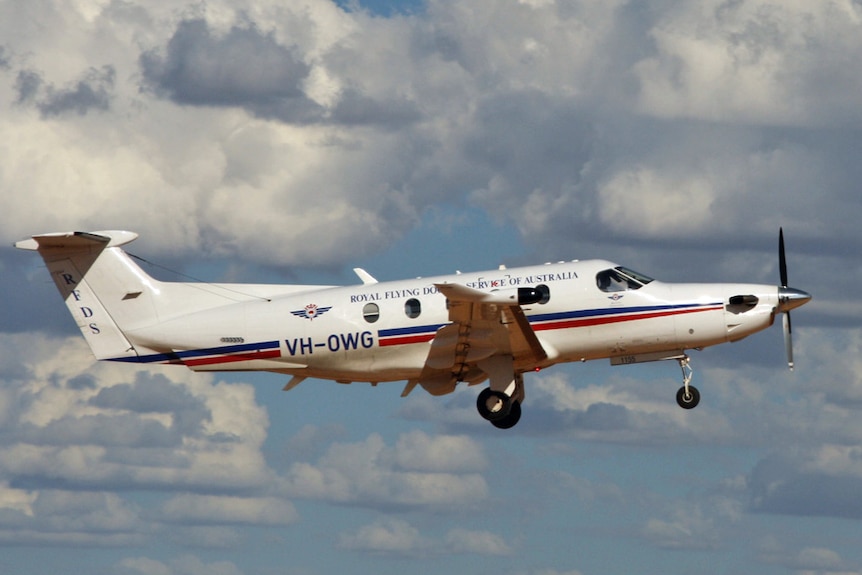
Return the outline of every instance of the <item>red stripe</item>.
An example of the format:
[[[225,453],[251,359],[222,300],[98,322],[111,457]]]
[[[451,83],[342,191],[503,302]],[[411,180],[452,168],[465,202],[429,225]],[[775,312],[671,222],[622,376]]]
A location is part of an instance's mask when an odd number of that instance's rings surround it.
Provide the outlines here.
[[[436,333],[425,334],[388,338],[379,340],[379,347],[409,344],[420,343],[431,341],[435,337]]]
[[[205,358],[184,360],[185,365],[190,367],[195,366],[210,365],[224,363],[229,363],[254,360],[259,359],[267,359],[278,358],[281,354],[280,350],[268,350],[264,351],[217,356]]]
[[[561,329],[592,326],[654,318],[708,311],[713,311],[723,309],[719,306],[707,308],[697,308],[679,311],[679,310],[616,316],[607,316],[570,320],[541,324],[533,326],[534,331],[541,331],[555,329]]]
[[[647,313],[594,317],[568,320],[532,325],[533,331],[540,331],[593,326],[655,318],[709,311],[724,309],[720,306],[702,307],[683,310],[675,310]],[[436,333],[424,334],[380,339],[378,343],[380,347],[429,342],[435,337]]]

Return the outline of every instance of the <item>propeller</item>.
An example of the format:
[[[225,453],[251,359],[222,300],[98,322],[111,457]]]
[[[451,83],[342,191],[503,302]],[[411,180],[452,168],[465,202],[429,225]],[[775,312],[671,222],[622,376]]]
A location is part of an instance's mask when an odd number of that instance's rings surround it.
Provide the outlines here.
[[[789,369],[792,371],[794,367],[792,339],[792,325],[790,315],[790,310],[800,306],[809,301],[812,297],[808,293],[788,287],[788,277],[783,230],[783,228],[780,228],[779,237],[779,271],[781,284],[779,290],[779,300],[778,311],[783,313],[783,325],[786,355]]]

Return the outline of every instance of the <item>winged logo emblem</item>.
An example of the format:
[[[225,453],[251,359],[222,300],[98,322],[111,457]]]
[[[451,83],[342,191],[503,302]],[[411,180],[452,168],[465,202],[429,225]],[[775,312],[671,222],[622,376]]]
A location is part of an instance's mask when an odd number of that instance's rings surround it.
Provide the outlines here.
[[[315,304],[307,304],[304,309],[290,312],[295,316],[307,319],[312,320],[330,310],[332,306],[326,307],[319,307]]]

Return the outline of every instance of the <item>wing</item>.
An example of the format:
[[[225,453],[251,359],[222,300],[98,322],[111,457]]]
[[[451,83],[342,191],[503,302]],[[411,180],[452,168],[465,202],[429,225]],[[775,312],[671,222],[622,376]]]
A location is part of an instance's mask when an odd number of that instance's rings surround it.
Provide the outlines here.
[[[447,297],[450,323],[440,328],[435,336],[419,380],[410,382],[402,395],[407,395],[418,383],[435,396],[451,392],[459,380],[472,384],[485,380],[488,376],[479,366],[480,362],[497,355],[511,357],[515,371],[525,371],[533,368],[547,358],[547,354],[531,327],[517,298],[506,292],[483,292],[461,284],[436,284],[438,291]]]

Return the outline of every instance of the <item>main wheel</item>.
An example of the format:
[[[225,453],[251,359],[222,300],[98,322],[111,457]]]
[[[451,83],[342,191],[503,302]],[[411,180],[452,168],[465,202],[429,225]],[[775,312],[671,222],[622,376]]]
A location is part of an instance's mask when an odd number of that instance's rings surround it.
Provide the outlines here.
[[[493,422],[507,417],[514,403],[505,393],[486,388],[481,392],[477,398],[477,409],[480,415],[485,419]]]
[[[689,385],[688,388],[688,393],[686,393],[686,387],[684,386],[679,389],[676,395],[677,402],[680,407],[686,409],[691,409],[697,406],[700,400],[700,393],[696,387]]]
[[[492,425],[500,429],[509,429],[515,426],[521,418],[521,407],[519,401],[512,401],[510,410],[508,415],[499,419],[491,420]]]

